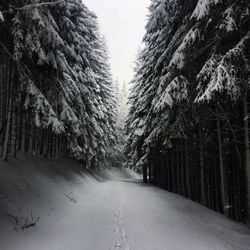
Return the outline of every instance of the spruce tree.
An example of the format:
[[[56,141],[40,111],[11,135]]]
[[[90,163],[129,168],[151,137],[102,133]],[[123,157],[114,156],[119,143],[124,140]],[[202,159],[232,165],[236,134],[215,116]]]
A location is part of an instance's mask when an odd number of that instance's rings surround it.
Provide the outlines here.
[[[208,1],[154,0],[151,5],[144,43],[145,45],[139,56],[132,85],[132,92],[129,99],[131,106],[126,127],[128,136],[126,152],[130,158],[128,165],[144,173],[144,180],[153,182],[162,187],[181,194],[200,202],[205,205],[219,211],[232,218],[243,221],[246,219],[246,180],[249,188],[249,131],[248,112],[249,92],[248,88],[249,76],[249,1]]]
[[[4,2],[3,6],[4,22],[0,28],[4,30],[6,35],[1,38],[1,44],[5,54],[13,64],[13,77],[17,79],[15,89],[15,93],[20,96],[18,103],[14,103],[20,110],[18,119],[14,114],[5,118],[12,123],[16,120],[20,120],[18,130],[14,134],[20,134],[20,147],[22,151],[49,156],[57,154],[67,154],[83,162],[89,167],[99,165],[109,156],[110,146],[115,143],[114,120],[114,107],[112,82],[107,53],[102,37],[99,32],[96,16],[79,0],[68,0],[55,3],[42,2],[37,4],[26,1],[18,1]],[[4,155],[9,153],[10,135],[5,140]],[[10,130],[13,124],[4,129]],[[13,113],[12,103],[9,109]],[[2,67],[6,67],[3,62]]]

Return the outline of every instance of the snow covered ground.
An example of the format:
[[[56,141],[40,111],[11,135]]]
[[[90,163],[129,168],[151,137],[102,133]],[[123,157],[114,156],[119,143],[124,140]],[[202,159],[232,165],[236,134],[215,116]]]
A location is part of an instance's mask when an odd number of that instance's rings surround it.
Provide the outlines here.
[[[146,250],[250,250],[250,231],[245,227],[227,219],[221,215],[179,196],[165,191],[155,187],[143,184],[137,175],[128,170],[107,170],[91,172],[81,171],[78,164],[68,160],[62,160],[54,161],[41,159],[35,163],[34,159],[22,158],[18,160],[12,160],[8,163],[0,162],[0,250],[7,250]],[[35,227],[24,230],[14,231],[15,221],[6,214],[14,215],[18,219],[20,225],[25,222],[25,218],[31,220],[31,212],[33,218],[40,217]]]

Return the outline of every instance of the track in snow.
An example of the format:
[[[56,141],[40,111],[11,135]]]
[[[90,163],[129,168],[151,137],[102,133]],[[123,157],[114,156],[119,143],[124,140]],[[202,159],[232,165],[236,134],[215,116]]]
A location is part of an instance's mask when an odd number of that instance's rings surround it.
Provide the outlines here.
[[[59,180],[44,176],[36,176],[40,181],[40,187],[32,188],[32,185],[38,185],[38,181],[31,182],[35,177],[31,176],[25,181],[31,183],[29,188],[24,192],[36,192],[37,201],[29,204],[22,211],[32,210],[34,215],[42,217],[36,227],[22,232],[13,232],[13,224],[5,217],[1,219],[0,244],[0,250],[136,250],[250,250],[250,231],[245,227],[227,219],[223,216],[184,198],[152,186],[143,184],[128,170],[117,171],[110,170],[100,173],[92,173],[97,179],[103,181],[97,181],[91,176],[86,177],[77,175],[71,177],[70,181],[63,178]],[[7,208],[14,211],[10,201]],[[27,193],[21,197],[32,196]]]

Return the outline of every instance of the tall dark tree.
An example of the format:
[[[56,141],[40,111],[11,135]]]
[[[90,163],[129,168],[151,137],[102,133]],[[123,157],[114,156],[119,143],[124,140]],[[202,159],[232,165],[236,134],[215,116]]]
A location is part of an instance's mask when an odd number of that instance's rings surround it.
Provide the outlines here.
[[[149,180],[167,189],[184,195],[224,214],[236,220],[246,221],[247,215],[246,210],[250,215],[250,205],[246,201],[250,202],[249,173],[250,166],[249,159],[249,128],[248,113],[250,69],[249,62],[250,58],[249,49],[250,5],[248,1],[218,1],[196,0],[192,1],[172,0],[154,0],[151,5],[149,18],[144,41],[145,45],[138,58],[130,101],[131,107],[126,126],[128,137],[126,152],[131,158],[129,164],[144,172],[145,181]]]
[[[1,102],[1,116],[0,120],[1,132],[1,155],[5,160],[10,153],[15,155],[20,150],[25,153],[40,154],[47,156],[69,155],[83,162],[88,166],[95,166],[101,164],[109,155],[110,148],[116,141],[114,127],[115,120],[114,113],[114,101],[112,79],[109,66],[107,51],[99,31],[96,16],[79,0],[72,0],[49,2],[45,1],[37,3],[30,1],[16,1],[5,1],[0,5],[1,13],[0,33],[5,35],[0,37],[1,60],[0,65],[2,74],[0,78],[1,94],[4,98]]]

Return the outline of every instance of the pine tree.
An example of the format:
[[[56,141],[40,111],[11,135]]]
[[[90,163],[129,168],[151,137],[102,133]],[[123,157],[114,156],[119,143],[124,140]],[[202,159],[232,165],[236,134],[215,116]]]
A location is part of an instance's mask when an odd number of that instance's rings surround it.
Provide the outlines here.
[[[42,2],[37,4],[26,1],[3,3],[4,23],[0,28],[4,30],[6,35],[1,40],[3,53],[14,66],[12,71],[17,84],[13,87],[20,98],[12,104],[12,99],[8,100],[9,110],[13,115],[4,117],[13,124],[4,129],[9,131],[18,120],[18,131],[12,132],[20,137],[18,148],[25,152],[50,156],[65,154],[69,155],[81,161],[88,167],[99,165],[109,156],[110,146],[115,143],[114,120],[114,101],[112,85],[112,79],[108,62],[107,52],[97,24],[97,17],[79,0],[69,0],[54,3]],[[10,153],[9,146],[12,142],[10,135],[4,131],[6,135],[3,155]],[[4,88],[6,75],[2,77],[1,84]],[[13,114],[13,105],[20,111]],[[3,61],[1,65],[5,72],[6,65]],[[11,7],[11,12],[8,8],[9,3]],[[8,108],[5,104],[2,109]]]
[[[145,45],[138,58],[133,85],[132,92],[129,98],[131,106],[126,127],[128,136],[126,153],[131,158],[127,164],[144,173],[144,181],[150,181],[169,190],[182,194],[211,208],[222,212],[233,219],[244,221],[246,217],[246,197],[244,180],[249,180],[249,156],[248,109],[249,93],[248,87],[249,77],[249,13],[249,3],[245,1],[206,1],[156,0],[151,3],[149,18],[144,41]]]

